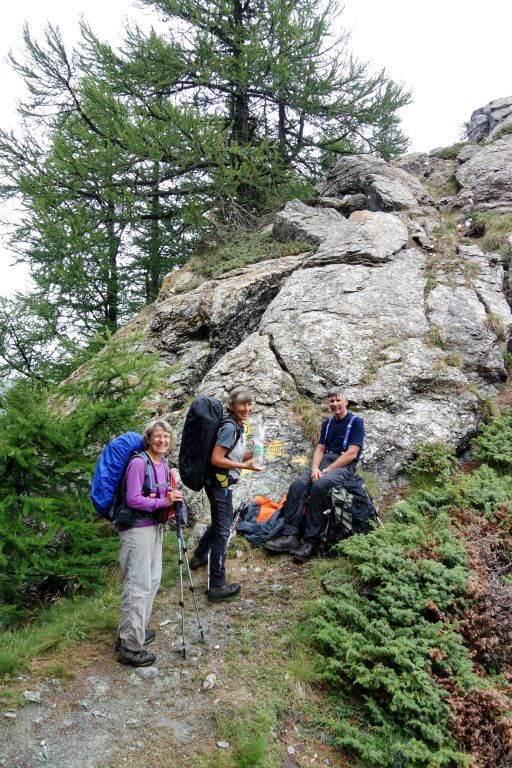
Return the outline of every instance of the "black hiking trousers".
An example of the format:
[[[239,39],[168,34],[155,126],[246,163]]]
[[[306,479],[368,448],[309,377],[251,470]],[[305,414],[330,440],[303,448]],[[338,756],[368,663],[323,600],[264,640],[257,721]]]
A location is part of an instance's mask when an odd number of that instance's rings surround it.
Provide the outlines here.
[[[326,522],[324,511],[330,507],[330,492],[333,487],[342,487],[346,481],[353,477],[356,467],[356,461],[347,466],[330,471],[313,483],[311,479],[311,468],[309,468],[290,485],[284,507],[284,526],[280,534],[284,536],[299,535],[301,526],[304,526],[303,539],[315,545],[320,543],[322,532]],[[322,459],[319,469],[323,469],[339,458],[339,454],[327,453]],[[309,498],[308,506],[304,523],[303,518],[304,506]]]
[[[224,489],[205,484],[205,489],[210,503],[211,511],[211,523],[201,538],[194,552],[194,556],[202,560],[210,549],[210,587],[223,587],[225,583],[225,562],[231,523],[233,519],[232,486]]]

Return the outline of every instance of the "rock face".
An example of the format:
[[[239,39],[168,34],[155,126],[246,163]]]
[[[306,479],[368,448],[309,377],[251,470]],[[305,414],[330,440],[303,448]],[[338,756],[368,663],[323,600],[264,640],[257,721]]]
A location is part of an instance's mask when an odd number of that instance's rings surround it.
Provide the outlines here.
[[[484,193],[509,202],[504,176],[499,175],[498,156],[512,159],[512,147],[506,138],[464,154],[464,161],[425,155],[407,156],[392,164],[367,156],[344,157],[317,187],[317,198],[310,205],[293,199],[274,219],[273,238],[310,244],[303,253],[247,266],[202,283],[186,269],[167,277],[157,303],[136,323],[146,328],[142,348],[157,351],[169,368],[166,395],[172,420],[180,427],[190,395],[209,394],[224,398],[233,386],[246,383],[255,394],[255,412],[263,416],[270,442],[265,473],[245,473],[235,491],[236,500],[248,500],[258,493],[279,500],[291,480],[309,463],[313,445],[304,435],[304,410],[309,403],[321,415],[320,407],[329,387],[341,384],[350,400],[351,408],[364,417],[368,434],[362,464],[385,487],[400,478],[401,469],[418,442],[441,441],[463,451],[478,427],[478,403],[498,392],[507,374],[503,357],[512,327],[512,315],[504,293],[508,280],[501,256],[462,239],[448,254],[438,237],[442,222],[438,207],[419,179],[444,185],[456,172],[461,188],[472,192],[459,206],[484,206]],[[483,158],[490,168],[493,162],[495,184],[481,171]],[[201,506],[201,495],[192,494],[192,507]]]
[[[512,125],[512,97],[506,97],[491,102],[484,107],[478,109],[473,112],[467,126],[467,136],[470,141],[478,143],[487,137],[495,135],[499,129],[506,125]]]
[[[512,134],[509,134],[490,144],[483,147],[462,164],[455,174],[456,179],[461,188],[452,206],[467,212],[474,211],[487,211],[492,210],[504,212],[512,210]]]

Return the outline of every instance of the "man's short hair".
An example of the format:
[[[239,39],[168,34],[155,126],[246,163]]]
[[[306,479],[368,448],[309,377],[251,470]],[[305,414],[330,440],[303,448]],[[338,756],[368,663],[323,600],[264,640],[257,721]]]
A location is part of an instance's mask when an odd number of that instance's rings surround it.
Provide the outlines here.
[[[253,394],[249,388],[245,386],[238,386],[229,392],[227,402],[227,410],[232,411],[235,405],[243,403],[251,402],[251,404],[254,400]]]
[[[340,396],[346,398],[346,396],[342,388],[338,386],[333,386],[335,387],[330,388],[327,393],[327,398],[335,397],[336,396]]]

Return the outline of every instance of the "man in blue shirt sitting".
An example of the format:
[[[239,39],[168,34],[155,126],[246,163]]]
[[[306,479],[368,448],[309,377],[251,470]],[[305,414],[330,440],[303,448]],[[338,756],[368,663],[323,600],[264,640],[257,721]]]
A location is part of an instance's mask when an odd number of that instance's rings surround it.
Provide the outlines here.
[[[353,476],[363,448],[364,438],[364,423],[362,418],[353,414],[348,411],[348,401],[339,387],[334,387],[327,392],[329,407],[333,415],[322,423],[319,440],[313,456],[311,468],[306,471],[290,485],[284,507],[284,516],[285,524],[279,537],[268,541],[264,546],[268,551],[280,553],[287,552],[293,554],[296,562],[303,562],[314,554],[321,539],[321,534],[325,524],[324,511],[330,507],[330,492],[333,487],[340,487]],[[309,494],[309,500],[302,543],[299,547],[299,530],[305,503]]]

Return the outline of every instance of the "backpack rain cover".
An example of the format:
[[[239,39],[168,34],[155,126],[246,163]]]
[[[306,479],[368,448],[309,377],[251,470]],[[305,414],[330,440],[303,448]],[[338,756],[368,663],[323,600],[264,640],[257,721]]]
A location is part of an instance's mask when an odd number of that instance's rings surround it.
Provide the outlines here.
[[[181,480],[190,490],[199,491],[203,487],[211,465],[211,456],[218,430],[223,414],[222,404],[217,398],[206,396],[198,396],[192,402],[186,416],[181,439],[178,466]]]
[[[102,451],[96,465],[90,491],[90,496],[94,507],[99,516],[106,519],[111,519],[111,510],[117,489],[128,461],[134,452],[143,450],[142,434],[134,432],[127,432],[112,440]]]

